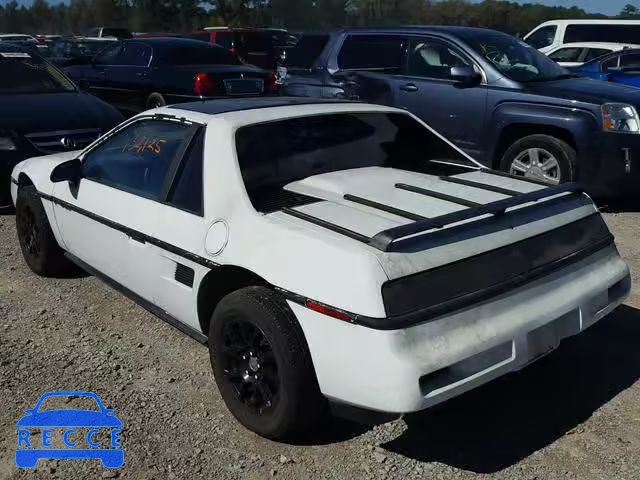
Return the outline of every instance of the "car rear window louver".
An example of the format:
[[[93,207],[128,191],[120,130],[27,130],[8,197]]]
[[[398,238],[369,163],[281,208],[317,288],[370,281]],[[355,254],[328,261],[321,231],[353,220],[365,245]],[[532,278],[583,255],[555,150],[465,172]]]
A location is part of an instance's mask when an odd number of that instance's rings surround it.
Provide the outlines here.
[[[390,251],[396,241],[432,230],[436,230],[452,224],[468,220],[479,220],[488,215],[503,215],[507,209],[519,206],[523,209],[535,208],[539,207],[538,201],[561,195],[557,200],[563,202],[570,198],[582,196],[582,187],[575,183],[567,183],[555,186],[551,186],[520,177],[516,177],[500,172],[481,170],[483,173],[500,176],[514,178],[520,181],[548,187],[525,193],[497,186],[455,177],[439,177],[444,181],[505,195],[507,198],[486,204],[481,204],[462,198],[406,184],[395,184],[396,188],[439,199],[468,207],[468,208],[431,218],[426,218],[385,205],[348,194],[344,195],[344,199],[414,220],[413,222],[383,231],[371,237],[367,236],[293,208],[299,205],[287,205],[281,207],[282,212],[301,219],[369,245],[384,252]],[[547,205],[555,200],[546,200]],[[522,206],[529,203],[532,205]]]

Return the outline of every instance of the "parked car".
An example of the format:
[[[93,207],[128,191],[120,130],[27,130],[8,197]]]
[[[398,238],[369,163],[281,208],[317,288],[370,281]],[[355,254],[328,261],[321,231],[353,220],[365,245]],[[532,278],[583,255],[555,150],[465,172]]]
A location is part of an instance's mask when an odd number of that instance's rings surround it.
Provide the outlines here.
[[[579,179],[593,195],[618,196],[624,193],[635,194],[640,173],[640,123],[637,110],[640,106],[640,90],[579,78],[530,46],[511,36],[491,30],[463,27],[401,27],[397,28],[348,29],[302,38],[298,47],[291,52],[280,90],[286,95],[354,98],[408,109],[433,126],[485,166],[554,184]],[[297,48],[320,53],[315,59],[297,52]]]
[[[114,38],[107,37],[99,38],[74,37],[68,38],[61,38],[54,41],[50,44],[49,52],[46,54],[46,58],[52,63],[60,67],[66,67],[81,64],[90,64],[93,59],[106,48],[115,44],[118,40]]]
[[[66,69],[70,76],[92,93],[127,113],[135,113],[167,104],[230,96],[258,96],[277,93],[274,73],[247,65],[243,65],[224,48],[191,39],[169,38],[146,38],[123,41],[106,49],[88,65],[73,66]]]
[[[576,20],[566,19],[564,20],[553,20],[542,23],[524,37],[524,41],[544,53],[563,44],[581,42],[605,42],[635,44],[640,44],[640,20],[633,20],[629,19],[619,20],[606,19]]]
[[[565,44],[554,48],[548,51],[546,55],[563,67],[578,67],[595,59],[610,53],[632,48],[640,48],[640,45],[599,42],[584,42],[580,43],[575,43]]]
[[[518,369],[557,348],[561,339],[580,333],[617,307],[630,292],[630,275],[597,208],[576,184],[547,187],[536,182],[478,169],[479,165],[407,111],[389,107],[304,99],[275,98],[188,103],[140,114],[84,150],[21,162],[12,173],[18,237],[26,263],[38,275],[58,275],[70,260],[102,278],[162,318],[209,345],[215,379],[228,409],[244,426],[266,437],[285,438],[314,426],[329,399],[336,410],[345,405],[397,415],[427,408]]]
[[[286,58],[287,52],[295,43],[296,39],[285,30],[268,28],[260,29],[215,27],[199,32],[195,32],[187,36],[194,39],[205,41],[222,46],[238,57],[243,62],[273,71],[281,61]]]
[[[126,28],[116,27],[95,27],[86,31],[83,36],[86,37],[92,37],[96,38],[109,37],[120,39],[129,39],[133,36],[131,31]]]
[[[635,87],[640,87],[640,49],[636,49],[626,50],[601,57],[572,70],[573,71],[583,76],[600,80],[627,85]]]
[[[79,91],[75,84],[53,65],[21,48],[7,43],[0,43],[0,113],[0,198],[0,209],[12,205],[9,193],[9,175],[14,166],[25,158],[72,150],[86,146],[98,137],[120,123],[124,119],[115,109],[94,97]]]

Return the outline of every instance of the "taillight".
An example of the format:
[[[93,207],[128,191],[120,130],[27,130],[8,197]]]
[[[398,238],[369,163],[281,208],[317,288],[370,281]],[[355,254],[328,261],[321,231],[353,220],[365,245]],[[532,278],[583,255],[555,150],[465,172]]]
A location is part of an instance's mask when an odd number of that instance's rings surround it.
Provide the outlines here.
[[[275,73],[271,72],[268,73],[267,82],[267,91],[271,93],[277,93],[278,91],[277,77],[276,77]]]
[[[194,94],[198,96],[212,96],[216,95],[217,91],[216,85],[214,80],[209,74],[205,73],[197,73],[194,78]]]

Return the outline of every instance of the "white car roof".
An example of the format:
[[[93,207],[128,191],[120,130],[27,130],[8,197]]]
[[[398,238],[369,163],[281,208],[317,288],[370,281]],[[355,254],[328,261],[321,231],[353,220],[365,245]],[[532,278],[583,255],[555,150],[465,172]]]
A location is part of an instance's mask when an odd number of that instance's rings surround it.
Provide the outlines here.
[[[356,112],[393,112],[407,114],[405,110],[385,106],[345,101],[319,100],[301,97],[264,97],[252,99],[230,99],[184,103],[158,109],[153,111],[154,114],[164,114],[176,117],[184,117],[190,120],[206,123],[215,119],[224,121],[234,128],[247,125],[290,118],[322,114]],[[149,115],[147,111],[144,115]]]

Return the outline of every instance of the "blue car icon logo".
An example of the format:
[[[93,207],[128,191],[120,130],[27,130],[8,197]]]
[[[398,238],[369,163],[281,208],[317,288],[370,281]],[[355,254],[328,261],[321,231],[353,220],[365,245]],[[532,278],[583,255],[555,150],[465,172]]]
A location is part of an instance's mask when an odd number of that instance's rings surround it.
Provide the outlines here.
[[[41,396],[34,408],[25,410],[26,415],[17,422],[18,434],[18,447],[15,453],[15,464],[21,468],[34,468],[40,459],[100,459],[103,466],[107,468],[120,468],[124,462],[124,454],[121,443],[121,429],[123,424],[114,414],[114,410],[106,409],[99,398],[95,393],[78,391],[47,392]],[[81,399],[90,402],[92,406],[97,406],[96,410],[70,408],[58,409],[42,409],[43,402],[50,401],[53,397],[65,397],[72,399],[87,397]],[[61,432],[60,439],[66,448],[54,448],[54,429]],[[35,432],[41,428],[41,439]],[[86,435],[75,429],[87,430]],[[108,441],[103,438],[108,433]]]

